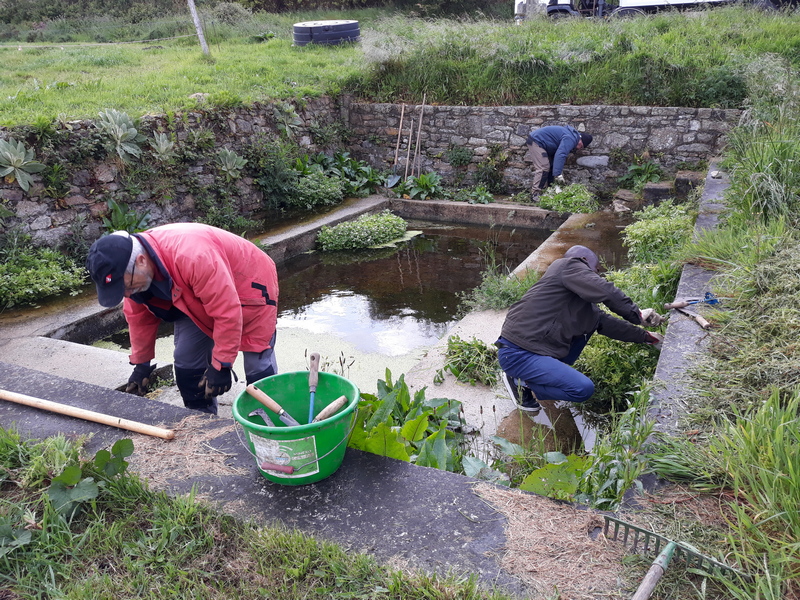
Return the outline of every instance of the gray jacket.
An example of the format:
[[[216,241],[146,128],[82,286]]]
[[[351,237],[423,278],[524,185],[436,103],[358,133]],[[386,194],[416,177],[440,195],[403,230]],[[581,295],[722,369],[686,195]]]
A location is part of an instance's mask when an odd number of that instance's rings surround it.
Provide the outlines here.
[[[529,289],[522,298],[509,309],[501,331],[502,337],[522,348],[534,353],[559,359],[567,357],[574,337],[595,332],[620,341],[644,343],[648,338],[647,330],[634,326],[641,323],[640,312],[636,304],[614,285],[593,271],[583,258],[560,258],[552,263],[540,280]],[[612,316],[598,307],[596,303],[602,303],[624,320]]]

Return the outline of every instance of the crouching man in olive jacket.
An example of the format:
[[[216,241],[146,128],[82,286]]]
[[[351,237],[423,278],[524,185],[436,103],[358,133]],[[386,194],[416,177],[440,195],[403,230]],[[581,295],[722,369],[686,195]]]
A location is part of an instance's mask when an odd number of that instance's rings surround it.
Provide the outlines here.
[[[647,331],[637,325],[658,326],[664,319],[653,309],[640,310],[635,303],[618,288],[598,274],[599,260],[595,253],[584,246],[577,245],[570,248],[563,257],[553,262],[539,281],[530,288],[522,298],[510,308],[497,341],[499,362],[504,372],[504,382],[522,410],[538,411],[540,407],[538,400],[580,402],[588,400],[594,394],[594,384],[590,379],[572,367],[590,338],[595,332],[620,341],[651,344],[660,347],[662,336]],[[621,318],[612,316],[598,307],[600,302]]]

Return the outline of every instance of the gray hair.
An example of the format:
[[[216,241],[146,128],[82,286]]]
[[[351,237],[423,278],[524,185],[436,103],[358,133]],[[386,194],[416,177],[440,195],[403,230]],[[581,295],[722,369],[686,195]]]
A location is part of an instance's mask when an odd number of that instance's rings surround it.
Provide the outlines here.
[[[143,245],[136,236],[132,236],[128,231],[116,231],[111,234],[130,237],[132,244],[132,250],[126,269],[126,273],[132,273],[134,269],[134,264],[139,255],[144,255],[146,251]]]

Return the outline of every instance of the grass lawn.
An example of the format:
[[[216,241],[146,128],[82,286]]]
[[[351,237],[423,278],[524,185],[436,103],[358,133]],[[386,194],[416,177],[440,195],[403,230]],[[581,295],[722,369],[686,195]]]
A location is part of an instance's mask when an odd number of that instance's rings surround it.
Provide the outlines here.
[[[0,61],[4,66],[0,81],[0,124],[7,126],[23,123],[32,123],[41,118],[69,120],[96,117],[98,112],[109,107],[137,116],[149,113],[164,113],[195,108],[199,104],[189,96],[199,93],[209,94],[212,104],[232,105],[274,98],[293,98],[312,97],[336,88],[338,81],[360,70],[360,50],[356,45],[294,47],[288,39],[273,39],[260,44],[231,41],[211,46],[211,58],[205,57],[198,46],[185,43],[150,45],[78,46],[68,45],[44,48],[0,49]]]

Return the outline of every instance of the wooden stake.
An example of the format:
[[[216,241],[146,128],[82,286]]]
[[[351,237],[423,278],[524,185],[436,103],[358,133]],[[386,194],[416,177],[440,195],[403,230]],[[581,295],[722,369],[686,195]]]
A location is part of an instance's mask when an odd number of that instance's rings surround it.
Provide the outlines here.
[[[396,147],[394,158],[393,168],[396,166],[398,158],[400,142],[401,142],[403,121],[404,116],[405,104],[403,104],[401,110]]]
[[[409,164],[411,145],[411,138],[413,134],[414,121],[412,118],[411,123],[409,141],[407,149],[406,165],[405,168],[404,179],[408,177]],[[413,176],[413,169],[412,174]]]
[[[54,402],[5,390],[0,389],[0,398],[12,402],[29,406],[40,409],[128,430],[143,434],[166,439],[173,439],[176,433],[172,430],[165,429],[109,415]]]
[[[421,168],[417,164],[417,159],[420,154],[420,140],[422,125],[423,115],[425,106],[426,96],[424,92],[422,104],[420,108],[420,117],[416,143],[415,149],[414,162],[414,166],[417,167],[417,176],[419,176]],[[412,166],[412,177],[414,174],[414,169]]]

